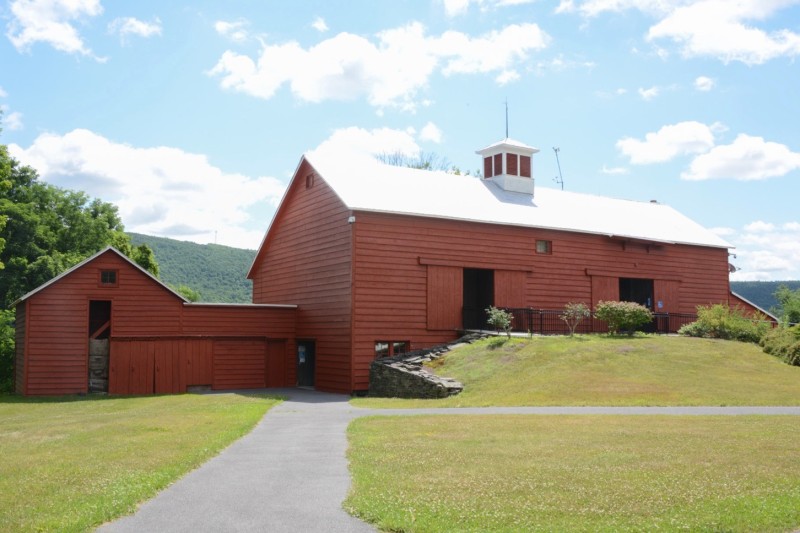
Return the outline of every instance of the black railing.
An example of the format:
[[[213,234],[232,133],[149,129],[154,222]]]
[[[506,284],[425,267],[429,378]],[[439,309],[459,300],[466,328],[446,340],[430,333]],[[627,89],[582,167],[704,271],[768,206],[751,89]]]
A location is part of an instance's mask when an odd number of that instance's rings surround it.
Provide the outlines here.
[[[560,318],[564,310],[556,310],[525,308],[501,308],[512,314],[512,331],[534,334],[547,335],[554,335],[569,334],[569,326]],[[663,334],[676,332],[684,325],[694,322],[697,318],[696,314],[680,313],[655,313],[652,322],[642,327],[640,331]],[[473,308],[463,308],[464,329],[493,329],[485,323],[487,318],[485,310]],[[609,330],[605,322],[592,317],[582,320],[574,332],[579,334],[596,333],[605,333]]]

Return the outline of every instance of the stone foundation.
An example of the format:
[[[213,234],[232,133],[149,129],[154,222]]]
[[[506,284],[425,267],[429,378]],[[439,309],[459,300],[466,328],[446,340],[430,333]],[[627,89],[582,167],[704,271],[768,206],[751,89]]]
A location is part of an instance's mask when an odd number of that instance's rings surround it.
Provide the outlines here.
[[[419,398],[442,398],[460,393],[463,389],[463,385],[454,379],[438,376],[423,368],[423,364],[441,357],[455,347],[466,343],[470,343],[483,337],[477,334],[469,334],[449,344],[441,345],[432,348],[410,352],[393,357],[377,359],[371,363],[370,376],[369,396],[376,397]]]

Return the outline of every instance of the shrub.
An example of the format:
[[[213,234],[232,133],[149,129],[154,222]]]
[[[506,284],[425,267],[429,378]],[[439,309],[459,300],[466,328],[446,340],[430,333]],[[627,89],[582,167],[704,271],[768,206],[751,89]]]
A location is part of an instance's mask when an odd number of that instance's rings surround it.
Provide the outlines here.
[[[761,339],[760,344],[763,348],[765,352],[781,359],[788,364],[796,366],[800,366],[800,326],[782,327],[775,328],[767,332]]]
[[[491,306],[485,310],[488,316],[487,323],[498,331],[503,330],[510,339],[510,334],[513,317],[513,313]]]
[[[637,328],[652,321],[653,317],[653,312],[646,307],[634,302],[601,301],[596,305],[595,316],[597,319],[605,321],[608,324],[609,334],[616,334],[622,332],[632,335]]]
[[[559,317],[568,325],[570,332],[570,336],[573,336],[577,327],[581,321],[591,316],[591,312],[588,306],[583,303],[575,303],[571,302],[565,305],[564,311]]]
[[[13,380],[14,382],[13,370],[15,354],[15,330],[13,326],[15,315],[15,310],[4,310],[0,309],[0,393],[5,392],[11,392],[13,389]]]
[[[697,320],[679,329],[678,333],[687,336],[724,339],[758,343],[770,328],[767,318],[760,313],[749,317],[741,307],[732,308],[723,304],[713,304],[715,305],[697,307]]]

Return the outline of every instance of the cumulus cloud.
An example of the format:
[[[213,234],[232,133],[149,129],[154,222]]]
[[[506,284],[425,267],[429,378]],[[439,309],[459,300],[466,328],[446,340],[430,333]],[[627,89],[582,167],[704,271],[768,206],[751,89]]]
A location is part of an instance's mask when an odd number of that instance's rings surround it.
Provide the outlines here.
[[[223,88],[265,99],[271,98],[280,87],[287,85],[297,98],[310,102],[321,102],[327,100],[348,100],[364,97],[375,107],[394,107],[412,111],[416,109],[416,96],[427,84],[431,76],[438,71],[447,76],[459,74],[496,73],[499,84],[511,81],[517,72],[516,68],[526,60],[531,52],[545,48],[550,39],[536,24],[517,24],[476,37],[451,30],[437,36],[428,36],[422,24],[415,22],[404,26],[383,31],[377,34],[374,40],[348,33],[341,33],[306,49],[296,42],[265,44],[257,58],[227,50],[208,74],[219,77]]]
[[[463,14],[468,10],[470,3],[477,3],[481,0],[443,0],[444,9],[447,16],[452,17],[457,16]]]
[[[428,141],[436,143],[441,143],[442,139],[442,131],[432,122],[428,122],[422,129],[420,132],[419,138],[424,141]]]
[[[715,81],[711,78],[704,76],[700,76],[695,79],[694,84],[695,89],[699,91],[706,92],[711,91],[715,85]]]
[[[771,18],[782,9],[795,4],[796,0],[740,0],[735,2],[718,0],[562,0],[556,11],[560,13],[576,12],[588,18],[595,17],[605,12],[617,12],[633,9],[638,10],[656,19],[656,23],[649,28],[645,38],[651,42],[666,40],[676,43],[685,57],[710,57],[718,59],[726,63],[736,61],[751,65],[760,64],[778,57],[794,57],[800,54],[800,35],[788,28],[769,30],[756,25]]]
[[[731,276],[731,280],[738,281],[800,279],[800,222],[794,221],[778,224],[759,220],[746,225],[741,230],[735,231],[733,236],[727,237],[736,247],[736,257],[733,261],[739,270]]]
[[[660,87],[654,86],[646,89],[644,88],[638,88],[638,93],[641,98],[646,101],[650,101],[656,97],[660,94]]]
[[[329,28],[325,21],[322,17],[317,17],[312,23],[312,27],[318,31],[320,32],[324,32],[328,31]]]
[[[245,42],[250,37],[247,28],[249,24],[246,20],[228,21],[224,21],[220,20],[215,22],[214,27],[216,32],[220,35],[232,41],[239,43]]]
[[[2,123],[3,129],[10,131],[15,131],[23,129],[22,113],[18,112],[8,112],[7,109],[0,105],[0,110],[3,110]]]
[[[38,42],[47,43],[57,50],[68,53],[94,56],[93,52],[84,42],[74,24],[88,17],[95,17],[101,14],[103,10],[99,0],[14,0],[10,5],[11,16],[6,35],[18,51],[25,51]]]
[[[743,181],[761,180],[785,175],[800,168],[800,153],[791,151],[786,145],[766,141],[761,137],[739,134],[731,144],[717,146],[705,153],[696,157],[692,162],[688,170],[681,174],[681,178],[687,180],[732,179]]]
[[[694,121],[686,121],[675,124],[664,126],[656,132],[647,133],[644,140],[627,137],[617,141],[616,146],[623,154],[629,158],[632,164],[648,164],[664,162],[681,155],[704,153],[714,146],[714,132],[722,126],[715,124],[710,126]]]
[[[273,177],[253,177],[226,172],[210,163],[206,156],[187,152],[171,147],[140,148],[120,143],[84,129],[77,129],[63,135],[42,133],[27,149],[11,143],[9,149],[14,158],[37,169],[44,180],[59,186],[87,191],[89,195],[115,203],[128,230],[142,233],[187,239],[199,242],[213,242],[216,231],[221,243],[255,249],[263,236],[269,217],[261,214],[256,221],[251,218],[249,210],[271,211],[276,206],[285,189],[285,184]]]
[[[412,158],[418,156],[422,150],[415,140],[413,129],[405,130],[400,130],[388,128],[381,128],[369,130],[357,127],[349,127],[335,130],[330,137],[321,143],[313,150],[308,153],[312,156],[320,156],[329,160],[341,159],[344,164],[353,157],[372,157],[383,154],[401,154]]]
[[[147,22],[131,17],[122,17],[114,19],[107,27],[110,33],[119,35],[120,39],[123,44],[127,42],[128,37],[133,36],[148,38],[162,33],[162,27],[159,19],[155,18],[153,22]]]

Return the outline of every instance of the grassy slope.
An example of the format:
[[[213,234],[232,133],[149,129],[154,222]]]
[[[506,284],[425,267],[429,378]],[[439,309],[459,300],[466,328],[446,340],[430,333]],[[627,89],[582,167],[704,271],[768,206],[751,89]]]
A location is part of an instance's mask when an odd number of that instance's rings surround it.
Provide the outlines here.
[[[497,405],[800,405],[800,367],[791,367],[764,353],[755,345],[728,341],[675,337],[657,337],[611,338],[603,336],[579,336],[574,338],[564,337],[537,337],[531,340],[514,339],[508,343],[499,338],[483,341],[455,350],[437,362],[434,372],[461,380],[466,385],[463,394],[442,400],[353,399],[355,405],[370,407],[476,406]]]
[[[177,395],[128,398],[78,397],[41,400],[0,396],[0,531],[84,531],[134,510],[137,503],[147,499],[184,474],[201,464],[250,430],[276,400],[230,394],[226,395]]]
[[[789,531],[800,523],[800,417],[500,416],[417,416],[413,417],[378,417],[355,420],[349,430],[351,471],[355,480],[345,506],[349,511],[390,531]]]

